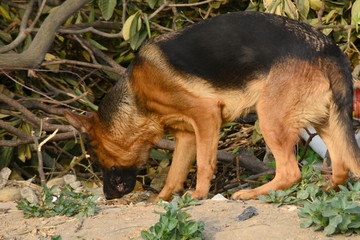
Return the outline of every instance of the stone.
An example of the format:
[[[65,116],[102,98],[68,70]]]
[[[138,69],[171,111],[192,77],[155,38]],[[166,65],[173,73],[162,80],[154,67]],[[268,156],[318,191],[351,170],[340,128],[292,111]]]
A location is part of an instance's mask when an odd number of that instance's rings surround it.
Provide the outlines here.
[[[4,187],[6,184],[8,180],[11,173],[11,170],[9,168],[5,167],[2,170],[1,168],[0,175],[0,188]]]
[[[0,190],[0,201],[3,202],[13,201],[17,201],[21,199],[21,196],[20,189],[16,188],[7,188]]]
[[[48,188],[52,188],[51,187],[56,185],[58,186],[62,186],[66,183],[65,182],[63,178],[54,178],[50,180],[47,183]]]
[[[20,191],[22,198],[23,198],[27,199],[30,203],[37,202],[38,202],[38,198],[34,191],[29,187],[24,187],[20,189]]]
[[[70,184],[75,182],[76,180],[76,176],[72,174],[68,174],[64,176],[63,177],[63,178],[65,182],[65,183],[70,185]]]
[[[228,199],[227,199],[221,194],[216,194],[215,196],[211,198],[211,200],[220,201],[228,201]]]

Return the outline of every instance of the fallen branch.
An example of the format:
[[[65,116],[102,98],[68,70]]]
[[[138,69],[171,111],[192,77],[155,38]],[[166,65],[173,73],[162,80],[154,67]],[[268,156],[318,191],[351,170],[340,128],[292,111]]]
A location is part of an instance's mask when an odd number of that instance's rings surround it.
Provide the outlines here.
[[[268,166],[258,159],[246,148],[240,148],[238,154],[234,154],[227,152],[219,150],[217,153],[217,157],[218,161],[226,163],[232,163],[235,157],[238,157],[240,166],[245,168],[249,171],[253,173],[260,173],[272,170],[274,169],[269,166]],[[168,140],[162,139],[161,138],[156,145],[156,147],[163,149],[172,150],[176,149],[175,148],[175,142]]]

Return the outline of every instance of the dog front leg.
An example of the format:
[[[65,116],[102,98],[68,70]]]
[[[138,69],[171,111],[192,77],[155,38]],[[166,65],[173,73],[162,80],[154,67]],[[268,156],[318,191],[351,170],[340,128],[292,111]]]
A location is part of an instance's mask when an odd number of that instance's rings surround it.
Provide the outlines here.
[[[155,203],[161,199],[166,200],[170,200],[174,192],[175,193],[182,192],[184,188],[184,181],[186,180],[190,167],[192,160],[194,160],[196,151],[196,147],[195,134],[191,132],[181,131],[177,131],[175,134],[176,141],[175,145],[175,149],[172,162],[167,178],[166,183],[164,187],[155,200]]]
[[[216,169],[216,163],[217,159],[216,157],[220,127],[222,122],[221,114],[223,103],[217,99],[209,98],[203,98],[198,103],[199,105],[191,109],[190,113],[193,120],[193,127],[195,131],[196,137],[197,161],[197,176],[196,191],[188,191],[192,196],[193,198],[202,199],[207,197],[210,187],[210,182]]]

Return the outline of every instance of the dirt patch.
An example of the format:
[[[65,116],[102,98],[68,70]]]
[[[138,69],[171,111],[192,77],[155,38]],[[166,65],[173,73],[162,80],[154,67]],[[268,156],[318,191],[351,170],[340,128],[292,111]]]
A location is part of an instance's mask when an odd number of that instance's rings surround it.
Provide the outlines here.
[[[125,205],[124,202],[112,201],[112,205],[100,204],[101,210],[96,216],[87,218],[83,220],[72,217],[59,216],[50,218],[38,218],[24,219],[22,211],[18,210],[15,202],[10,202],[0,203],[0,239],[24,239],[28,240],[44,238],[50,239],[50,236],[61,235],[63,240],[72,239],[99,239],[103,240],[124,239],[141,239],[141,231],[147,229],[158,221],[159,217],[154,211],[162,211],[162,208],[154,204],[146,203],[142,201],[135,204],[132,203]],[[277,209],[273,205],[264,203],[258,200],[242,201],[225,201],[203,200],[199,206],[190,207],[189,212],[192,216],[192,219],[204,221],[205,225],[204,236],[206,240],[226,240],[243,239],[247,240],[270,239],[304,240],[313,239],[359,239],[358,235],[347,237],[339,235],[328,237],[321,231],[316,233],[313,229],[301,229],[299,226],[302,220],[297,217],[298,208],[291,206],[283,206]],[[258,211],[258,215],[244,221],[240,221],[236,218],[249,206],[255,207]]]

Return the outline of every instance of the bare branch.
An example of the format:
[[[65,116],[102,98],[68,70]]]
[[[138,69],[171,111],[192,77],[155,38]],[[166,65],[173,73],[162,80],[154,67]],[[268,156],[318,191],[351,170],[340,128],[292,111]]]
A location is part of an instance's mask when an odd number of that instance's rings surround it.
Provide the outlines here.
[[[189,7],[198,6],[209,3],[214,2],[214,0],[208,0],[204,1],[195,3],[181,4],[170,4],[167,6],[172,7]],[[219,1],[222,2],[224,1]]]
[[[322,0],[322,5],[320,9],[317,13],[318,21],[318,25],[321,26],[322,24],[322,17],[326,8],[326,0]]]
[[[0,140],[0,146],[15,147],[16,147],[23,144],[29,144],[34,143],[32,137],[30,136],[26,139],[20,139],[12,141],[13,140]],[[72,132],[67,132],[58,134],[49,141],[54,142],[52,141],[56,142],[57,141],[70,139],[74,137],[75,135],[74,131],[70,131]],[[48,137],[46,136],[42,136],[41,139]]]
[[[25,40],[27,36],[31,31],[28,30],[30,29],[26,29],[27,23],[29,19],[31,13],[33,9],[33,7],[35,0],[31,0],[27,6],[23,16],[23,18],[20,25],[20,29],[19,34],[14,41],[11,42],[11,43],[0,48],[0,53],[8,52],[9,51],[15,48]]]
[[[121,75],[125,72],[125,70],[124,68],[118,69],[119,68],[114,68],[98,64],[95,64],[83,62],[72,60],[56,60],[54,61],[49,62],[45,62],[40,66],[45,66],[59,64],[63,64],[78,65],[97,69],[102,70],[113,72],[118,74]]]
[[[114,34],[103,32],[96,29],[92,27],[90,27],[86,28],[77,30],[65,29],[60,29],[57,31],[58,33],[73,34],[81,34],[89,32],[102,36],[108,38],[121,38],[123,37],[121,32]]]
[[[61,131],[70,131],[74,128],[68,125],[48,124],[45,120],[39,118],[34,114],[22,105],[15,100],[10,98],[5,95],[1,93],[0,94],[0,101],[4,102],[21,112],[27,120],[29,122],[36,126],[40,126],[42,122],[42,124],[45,131],[56,131],[54,130],[58,129]]]
[[[334,29],[334,31],[345,30],[347,30],[352,29],[350,30],[356,29],[356,26],[354,25],[317,25],[312,27],[315,27],[313,28],[320,29]]]
[[[239,161],[239,165],[245,168],[254,173],[259,173],[268,171],[273,169],[265,164],[254,156],[248,149],[244,148],[239,150],[239,154],[236,155],[231,153],[220,150],[218,150],[217,155],[217,160],[223,162],[228,163],[232,163],[234,158],[237,157]],[[175,148],[175,144],[173,141],[162,139],[160,139],[156,145],[159,148],[170,150],[174,150]]]
[[[33,8],[34,0],[31,0],[24,14],[23,19],[21,22],[20,28],[20,32],[16,39],[14,41],[7,45],[0,48],[0,53],[8,52],[9,51],[15,48],[24,41],[28,34],[30,34],[33,30],[40,17],[44,7],[45,7],[46,1],[47,0],[42,1],[42,4],[39,10],[37,15],[29,28],[26,28],[27,23],[30,15]]]
[[[153,18],[155,16],[166,7],[169,5],[167,1],[165,0],[164,1],[164,3],[154,12],[148,17],[149,20]]]
[[[92,44],[87,40],[83,38],[81,38],[81,39],[85,45],[93,51],[95,55],[96,55],[105,61],[111,66],[114,68],[119,69],[124,73],[126,69],[123,67],[110,57],[105,54],[99,49]]]
[[[56,33],[60,26],[62,24],[75,12],[79,9],[85,4],[91,0],[66,0],[66,1],[49,14],[45,20],[42,24],[41,27],[36,35],[29,48],[20,54],[0,54],[0,68],[7,69],[5,68],[20,67],[29,68],[33,68],[40,64],[43,60],[45,55],[52,44]]]
[[[2,70],[3,74],[4,74],[13,81],[25,88],[31,91],[35,92],[40,95],[43,96],[48,99],[52,101],[52,103],[56,103],[60,105],[61,105],[68,107],[72,107],[68,105],[64,102],[61,102],[54,99],[41,92],[31,88],[23,84],[12,77],[7,73],[6,72]]]
[[[4,129],[9,132],[17,136],[21,139],[29,139],[27,138],[31,137],[22,131],[1,120],[0,121],[0,128]]]

